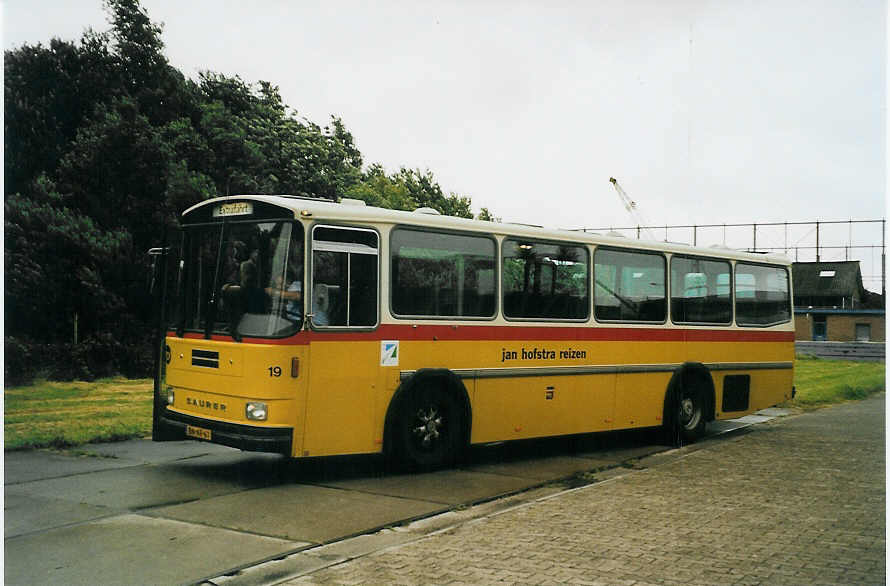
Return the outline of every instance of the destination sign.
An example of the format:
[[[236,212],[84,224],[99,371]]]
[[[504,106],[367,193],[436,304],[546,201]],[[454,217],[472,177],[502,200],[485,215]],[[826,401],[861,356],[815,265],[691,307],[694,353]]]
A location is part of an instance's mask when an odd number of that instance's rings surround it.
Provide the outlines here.
[[[213,210],[213,217],[220,217],[250,215],[253,213],[253,206],[252,202],[228,202],[215,207]]]

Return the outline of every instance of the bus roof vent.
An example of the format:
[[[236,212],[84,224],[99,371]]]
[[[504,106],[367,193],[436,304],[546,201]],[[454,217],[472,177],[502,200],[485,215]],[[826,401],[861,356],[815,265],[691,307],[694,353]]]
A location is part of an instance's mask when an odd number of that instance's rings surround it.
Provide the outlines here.
[[[351,198],[343,198],[339,201],[342,205],[357,206],[366,206],[366,202],[362,200]]]
[[[414,210],[415,213],[431,215],[442,215],[439,211],[433,208],[429,207],[422,207]]]

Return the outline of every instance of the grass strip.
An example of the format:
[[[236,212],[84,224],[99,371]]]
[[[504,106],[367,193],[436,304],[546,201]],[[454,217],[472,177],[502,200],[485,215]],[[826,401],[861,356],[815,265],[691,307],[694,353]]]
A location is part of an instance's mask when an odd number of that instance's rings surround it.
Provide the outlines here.
[[[122,440],[147,436],[151,433],[152,405],[152,381],[144,379],[132,380],[121,378],[113,378],[87,382],[63,382],[39,381],[31,385],[4,389],[4,450],[48,447],[66,448],[88,443]]]
[[[795,399],[788,404],[805,408],[819,407],[846,401],[863,399],[871,395],[885,390],[886,375],[884,362],[867,362],[839,360],[828,360],[809,357],[799,357],[795,362],[794,382],[797,392]]]

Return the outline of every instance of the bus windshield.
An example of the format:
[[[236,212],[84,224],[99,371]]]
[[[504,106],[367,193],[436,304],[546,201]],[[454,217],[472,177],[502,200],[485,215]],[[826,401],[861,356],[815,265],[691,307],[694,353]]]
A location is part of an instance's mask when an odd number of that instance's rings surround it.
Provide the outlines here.
[[[283,337],[299,332],[303,323],[303,228],[299,223],[284,221],[236,222],[186,227],[175,322],[178,331],[199,331],[208,337],[212,334],[227,334],[240,341],[241,337]]]

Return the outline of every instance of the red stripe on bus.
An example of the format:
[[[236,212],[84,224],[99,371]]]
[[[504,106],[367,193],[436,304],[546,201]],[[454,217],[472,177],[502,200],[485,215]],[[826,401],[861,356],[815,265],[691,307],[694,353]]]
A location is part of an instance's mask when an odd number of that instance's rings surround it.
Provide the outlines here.
[[[277,339],[243,338],[243,342],[268,345],[303,345],[311,342],[340,341],[397,340],[404,341],[515,341],[544,340],[550,341],[677,342],[793,342],[795,331],[677,329],[667,328],[564,327],[545,326],[429,325],[385,324],[370,332],[320,331],[305,331],[287,338]],[[202,334],[195,332],[184,333],[185,339],[205,339]],[[232,342],[232,336],[212,335],[210,340]],[[175,337],[175,332],[168,332],[168,336]]]

